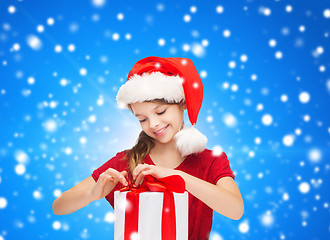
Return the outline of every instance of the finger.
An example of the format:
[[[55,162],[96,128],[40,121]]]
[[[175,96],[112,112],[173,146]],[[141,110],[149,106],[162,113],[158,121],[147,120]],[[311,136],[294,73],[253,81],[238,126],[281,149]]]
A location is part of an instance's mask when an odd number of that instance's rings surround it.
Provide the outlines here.
[[[141,171],[143,172],[140,172],[136,179],[135,183],[133,184],[136,186],[140,185],[142,182],[145,176],[144,173],[146,171]]]
[[[128,183],[125,177],[122,173],[118,173],[118,180],[125,186],[129,185],[128,184]]]
[[[107,173],[111,175],[114,173],[118,172],[118,171],[112,168],[108,168],[104,173]]]
[[[128,178],[128,174],[127,171],[123,170],[125,171],[120,172],[120,174],[122,174],[126,180]]]
[[[151,175],[153,174],[153,170],[151,169],[144,171],[144,176]]]
[[[127,171],[125,170],[120,173],[125,177],[129,176],[128,175]]]
[[[153,175],[154,171],[154,169],[152,165],[149,165],[145,167],[144,170],[142,170],[138,176],[139,180],[141,179],[141,181],[139,181],[136,183],[136,187],[139,183],[140,185],[144,182],[143,181],[147,175]]]
[[[111,181],[115,181],[115,180],[112,176],[105,172],[103,173],[99,176],[99,180],[105,182]]]
[[[100,177],[105,178],[112,177],[112,175],[109,171],[105,171],[101,174],[100,174],[99,178],[102,178]]]
[[[120,172],[124,178],[126,182],[125,183],[124,185],[127,186],[128,185],[128,181],[127,178],[128,180],[128,175],[127,171],[123,170],[125,171]]]
[[[139,174],[136,182],[135,183],[135,184],[137,187],[140,183],[140,185],[142,184],[144,180],[147,175],[152,175],[153,173],[153,169],[149,169],[144,171],[143,171]]]
[[[107,173],[111,175],[114,179],[120,182],[125,186],[129,185],[128,184],[123,174],[114,169],[110,168],[106,170]]]
[[[135,180],[140,171],[140,169],[142,165],[140,164],[138,164],[134,169],[132,174],[133,176],[133,180]]]
[[[140,172],[146,169],[146,167],[147,169],[149,165],[145,164],[138,164],[134,170],[133,171],[133,180],[137,180],[136,179]]]

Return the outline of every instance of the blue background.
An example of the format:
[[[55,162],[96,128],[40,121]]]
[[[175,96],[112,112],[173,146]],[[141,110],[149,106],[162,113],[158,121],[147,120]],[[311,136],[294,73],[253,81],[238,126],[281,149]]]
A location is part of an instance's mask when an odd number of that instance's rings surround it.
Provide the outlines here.
[[[120,151],[129,148],[134,144],[140,130],[139,124],[129,111],[118,109],[115,100],[118,89],[126,80],[127,74],[137,60],[149,56],[172,57],[191,58],[202,77],[205,96],[196,127],[209,138],[207,147],[212,149],[221,147],[227,154],[245,203],[245,214],[236,222],[215,212],[211,240],[233,239],[329,239],[330,220],[329,212],[329,176],[330,116],[329,112],[330,76],[329,34],[330,30],[330,1],[252,1],[108,1],[64,1],[5,1],[0,2],[0,234],[0,239],[113,239],[112,208],[103,198],[70,215],[57,216],[52,213],[52,203],[57,196],[90,175],[92,171]],[[41,44],[33,45],[27,41],[30,35]],[[273,119],[268,123],[262,120],[267,113]],[[67,50],[70,43],[76,47],[74,51]],[[225,29],[230,31],[230,37],[223,36]],[[57,45],[62,46],[62,51],[54,51]],[[44,31],[36,30],[39,25],[43,25]],[[277,52],[282,52],[282,58],[275,57]],[[184,21],[185,15],[190,15],[190,21]],[[271,38],[276,41],[275,47],[270,44]],[[81,69],[86,69],[87,74],[81,74]],[[55,21],[48,25],[49,17]],[[158,44],[161,38],[166,44]],[[306,101],[300,98],[309,95]],[[216,12],[222,6],[223,12]],[[123,19],[117,17],[121,12]]]

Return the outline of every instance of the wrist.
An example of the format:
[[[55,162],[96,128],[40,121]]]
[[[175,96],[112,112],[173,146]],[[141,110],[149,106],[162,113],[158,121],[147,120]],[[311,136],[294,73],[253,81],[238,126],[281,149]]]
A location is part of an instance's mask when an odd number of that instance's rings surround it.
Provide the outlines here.
[[[179,175],[180,176],[186,181],[186,173],[180,170],[174,170],[175,174],[175,175]]]

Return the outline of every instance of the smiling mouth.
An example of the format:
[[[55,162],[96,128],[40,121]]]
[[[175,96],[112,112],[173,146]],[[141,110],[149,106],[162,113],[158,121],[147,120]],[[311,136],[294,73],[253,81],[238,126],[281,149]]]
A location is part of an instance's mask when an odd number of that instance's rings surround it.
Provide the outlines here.
[[[167,126],[155,132],[153,132],[157,135],[158,135],[162,134],[169,125],[167,125]]]

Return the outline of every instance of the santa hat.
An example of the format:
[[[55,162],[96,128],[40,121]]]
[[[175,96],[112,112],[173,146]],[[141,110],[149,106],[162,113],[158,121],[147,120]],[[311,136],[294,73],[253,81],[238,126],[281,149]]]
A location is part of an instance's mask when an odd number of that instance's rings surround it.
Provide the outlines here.
[[[128,104],[136,102],[150,101],[157,99],[163,99],[168,102],[173,103],[180,103],[183,99],[186,102],[188,114],[192,127],[185,127],[175,135],[176,145],[183,157],[193,153],[197,153],[204,150],[208,139],[194,127],[196,123],[199,111],[201,107],[203,98],[203,85],[199,75],[192,61],[187,58],[164,58],[151,56],[143,59],[137,62],[129,73],[126,83],[120,87],[116,99],[120,108],[128,108]]]

